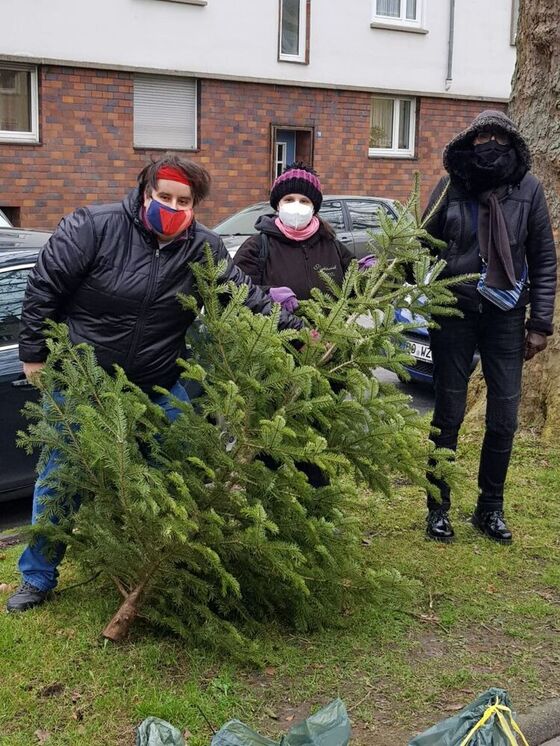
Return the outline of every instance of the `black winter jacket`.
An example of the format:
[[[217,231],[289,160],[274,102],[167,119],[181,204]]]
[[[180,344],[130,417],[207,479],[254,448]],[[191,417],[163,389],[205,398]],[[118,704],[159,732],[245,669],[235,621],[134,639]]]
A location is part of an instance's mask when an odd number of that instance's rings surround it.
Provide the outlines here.
[[[311,289],[315,287],[324,290],[324,284],[319,275],[320,271],[326,272],[335,281],[340,284],[348,266],[354,256],[322,223],[316,234],[304,241],[295,241],[286,237],[275,224],[276,214],[259,217],[254,227],[260,232],[245,241],[235,254],[234,263],[256,283],[265,289],[272,287],[286,286],[292,289],[298,299],[303,300],[310,298]],[[269,248],[263,273],[258,259],[261,248],[261,232],[267,235]]]
[[[447,245],[440,256],[448,263],[441,276],[446,277],[481,272],[480,250],[477,236],[476,211],[472,209],[477,196],[468,191],[460,170],[460,151],[479,129],[490,125],[499,126],[509,133],[516,148],[521,168],[518,180],[508,185],[500,199],[500,205],[507,225],[516,277],[521,279],[526,260],[528,269],[528,284],[518,303],[519,308],[530,303],[530,313],[526,328],[550,335],[553,330],[553,317],[556,286],[556,253],[548,210],[542,185],[538,179],[527,170],[531,163],[526,146],[510,119],[498,112],[484,112],[469,128],[455,138],[447,147],[444,154],[444,164],[451,174],[442,178],[434,190],[425,214],[428,215],[447,186],[447,191],[438,208],[425,227],[431,235],[444,241]],[[480,311],[481,297],[474,282],[461,283],[453,287],[458,307],[465,311]]]
[[[221,239],[200,223],[193,222],[186,235],[160,248],[156,236],[145,228],[139,217],[141,201],[137,188],[121,203],[81,208],[63,219],[41,253],[28,281],[22,312],[22,327],[19,344],[20,359],[25,362],[46,361],[47,349],[44,337],[44,324],[47,319],[67,322],[72,343],[86,342],[93,346],[100,366],[109,371],[118,363],[130,379],[147,392],[155,385],[170,388],[180,375],[176,360],[185,354],[185,332],[194,320],[193,314],[183,309],[177,298],[178,293],[196,295],[196,286],[190,263],[204,261],[204,245],[209,243],[215,260],[229,260],[224,279],[251,286],[246,305],[256,312],[269,313],[272,307],[270,299],[232,263]],[[299,319],[283,313],[280,326],[301,327]]]

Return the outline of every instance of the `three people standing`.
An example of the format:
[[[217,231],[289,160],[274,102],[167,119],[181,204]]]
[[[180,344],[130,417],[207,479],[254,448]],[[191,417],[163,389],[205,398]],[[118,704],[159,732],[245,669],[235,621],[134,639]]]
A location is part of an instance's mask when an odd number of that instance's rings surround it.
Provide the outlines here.
[[[259,218],[257,232],[240,248],[233,266],[219,237],[194,220],[194,208],[209,193],[209,175],[199,165],[171,156],[148,165],[138,176],[138,186],[122,203],[81,209],[64,218],[41,254],[30,277],[23,310],[20,355],[27,377],[39,375],[48,354],[43,334],[46,319],[66,321],[72,341],[92,344],[100,365],[109,370],[118,363],[132,380],[150,394],[155,384],[170,389],[175,396],[187,400],[175,361],[185,352],[185,333],[194,317],[178,303],[177,294],[197,294],[190,263],[204,261],[204,245],[209,244],[216,259],[229,259],[224,279],[250,285],[247,305],[256,312],[269,313],[272,300],[283,305],[281,325],[300,326],[301,322],[289,315],[314,287],[322,287],[321,270],[340,283],[353,256],[318,215],[323,197],[317,173],[303,164],[295,164],[274,181],[269,199],[276,214]],[[433,422],[435,447],[455,450],[465,410],[467,390],[474,352],[478,348],[488,391],[485,432],[478,475],[479,496],[472,523],[489,538],[507,544],[513,539],[503,514],[504,487],[516,428],[523,362],[545,348],[551,332],[556,284],[556,253],[542,184],[530,172],[531,158],[526,144],[510,119],[500,111],[484,111],[446,146],[443,163],[449,175],[441,180],[429,200],[427,230],[447,245],[441,256],[448,262],[443,277],[476,274],[481,278],[454,286],[461,316],[435,318],[438,327],[431,330],[435,393]],[[62,551],[52,560],[40,542],[25,550],[19,563],[24,582],[8,603],[9,611],[21,611],[42,603],[56,583]],[[448,513],[451,504],[449,484],[428,474],[439,497],[428,495],[427,536],[432,539],[449,542],[454,535]],[[57,466],[55,453],[36,483],[34,521],[41,514],[52,487],[44,485],[45,477]],[[316,487],[328,483],[321,473],[307,475]],[[173,416],[167,401],[157,402]]]

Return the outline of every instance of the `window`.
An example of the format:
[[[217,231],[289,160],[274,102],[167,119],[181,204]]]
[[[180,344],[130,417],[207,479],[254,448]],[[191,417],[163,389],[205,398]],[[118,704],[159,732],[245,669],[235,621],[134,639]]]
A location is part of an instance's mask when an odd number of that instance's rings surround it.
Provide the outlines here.
[[[356,231],[379,229],[380,227],[379,212],[388,214],[388,208],[381,203],[373,200],[346,200],[346,204],[351,218],[351,230]]]
[[[279,48],[279,61],[308,63],[308,0],[280,0]]]
[[[369,156],[414,157],[415,110],[415,99],[405,98],[395,98],[373,97],[371,107],[369,150]]]
[[[373,5],[372,14],[372,26],[395,28],[405,30],[425,32],[422,26],[422,20],[423,0],[372,0]]]
[[[142,148],[172,149],[179,150],[192,150],[197,148],[197,80],[190,78],[139,74],[134,76],[134,146]]]
[[[15,64],[6,65],[2,64],[0,68],[0,141],[31,142],[38,142],[38,106],[37,71],[35,67]]]
[[[288,143],[278,141],[276,144],[275,173],[274,179],[280,176],[285,169],[287,164],[287,151]]]
[[[258,218],[264,215],[273,213],[273,210],[269,203],[262,202],[251,206],[227,218],[218,225],[213,228],[213,231],[223,236],[232,235],[252,235],[256,233],[255,224]]]
[[[319,212],[320,215],[324,220],[330,224],[335,231],[345,231],[346,229],[342,205],[341,201],[324,201]]]
[[[273,181],[279,175],[285,166],[297,161],[302,161],[311,165],[313,161],[313,154],[314,132],[313,128],[296,128],[292,126],[271,124],[271,152],[270,156],[271,170],[271,177]]]
[[[0,270],[0,347],[17,344],[20,328],[20,317],[27,280],[29,270],[33,267],[33,263],[21,267],[13,268],[13,267]]]

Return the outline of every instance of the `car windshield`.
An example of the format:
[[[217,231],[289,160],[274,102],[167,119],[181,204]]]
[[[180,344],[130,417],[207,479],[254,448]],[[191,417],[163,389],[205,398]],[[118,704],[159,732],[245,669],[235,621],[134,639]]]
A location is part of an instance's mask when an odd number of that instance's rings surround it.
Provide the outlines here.
[[[259,216],[274,212],[268,203],[259,203],[230,217],[217,225],[213,230],[220,235],[251,235],[257,232],[254,226]]]
[[[4,269],[0,272],[0,346],[17,344],[20,327],[21,310],[30,266],[16,267]]]
[[[11,223],[4,213],[0,209],[0,227],[12,227]]]

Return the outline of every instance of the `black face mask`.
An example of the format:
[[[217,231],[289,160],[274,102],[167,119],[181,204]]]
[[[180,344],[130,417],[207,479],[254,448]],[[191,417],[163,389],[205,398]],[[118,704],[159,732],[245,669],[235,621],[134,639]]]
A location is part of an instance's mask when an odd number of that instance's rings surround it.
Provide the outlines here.
[[[501,156],[507,153],[512,148],[511,144],[502,145],[494,140],[487,141],[489,142],[474,145],[474,153],[479,164],[483,166],[492,166],[497,160]]]

